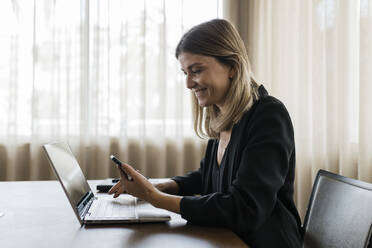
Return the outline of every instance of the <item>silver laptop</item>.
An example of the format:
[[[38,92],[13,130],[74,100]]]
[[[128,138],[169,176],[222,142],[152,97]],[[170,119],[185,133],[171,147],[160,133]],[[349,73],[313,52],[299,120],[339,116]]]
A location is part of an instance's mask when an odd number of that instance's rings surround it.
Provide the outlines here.
[[[147,203],[141,202],[137,203],[137,198],[131,196],[126,194],[122,195],[115,199],[111,196],[106,194],[100,194],[94,195],[77,161],[67,143],[62,142],[43,145],[43,148],[47,155],[49,162],[62,186],[67,197],[78,219],[81,224],[98,224],[121,223],[156,222],[165,222],[170,220],[170,216],[165,211],[156,208]]]

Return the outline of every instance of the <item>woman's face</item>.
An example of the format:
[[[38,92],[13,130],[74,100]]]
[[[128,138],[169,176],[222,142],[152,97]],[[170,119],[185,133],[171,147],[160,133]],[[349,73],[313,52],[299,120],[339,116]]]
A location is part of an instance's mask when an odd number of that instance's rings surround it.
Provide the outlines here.
[[[192,90],[198,100],[199,105],[203,107],[213,105],[213,104],[217,105],[220,109],[222,111],[227,93],[230,86],[230,77],[232,77],[232,71],[231,67],[221,63],[216,58],[212,57],[185,52],[179,55],[178,59],[181,65],[182,70],[186,76],[186,87]]]

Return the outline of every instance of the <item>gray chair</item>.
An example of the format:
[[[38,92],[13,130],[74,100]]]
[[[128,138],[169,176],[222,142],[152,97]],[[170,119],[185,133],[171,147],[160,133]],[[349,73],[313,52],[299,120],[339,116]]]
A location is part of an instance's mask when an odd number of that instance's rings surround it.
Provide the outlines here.
[[[345,177],[322,170],[320,170],[317,175],[310,198],[303,227],[304,235],[304,248],[372,248],[371,231],[372,233],[372,184]]]

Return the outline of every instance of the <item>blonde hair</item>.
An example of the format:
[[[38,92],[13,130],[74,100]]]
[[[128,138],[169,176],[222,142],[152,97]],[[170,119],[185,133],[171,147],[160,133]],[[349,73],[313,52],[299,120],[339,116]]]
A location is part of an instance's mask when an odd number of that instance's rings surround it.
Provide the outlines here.
[[[194,125],[194,129],[197,135],[202,138],[219,138],[220,132],[228,130],[241,119],[244,113],[252,106],[254,99],[258,99],[258,85],[252,73],[247,53],[245,46],[238,32],[230,22],[222,19],[215,19],[195,26],[185,33],[176,47],[176,56],[177,60],[181,53],[186,52],[214,57],[221,63],[231,66],[235,74],[230,81],[230,87],[227,93],[224,105],[226,109],[226,113],[222,114],[216,105],[201,107],[198,103],[196,96],[192,93],[192,105]]]

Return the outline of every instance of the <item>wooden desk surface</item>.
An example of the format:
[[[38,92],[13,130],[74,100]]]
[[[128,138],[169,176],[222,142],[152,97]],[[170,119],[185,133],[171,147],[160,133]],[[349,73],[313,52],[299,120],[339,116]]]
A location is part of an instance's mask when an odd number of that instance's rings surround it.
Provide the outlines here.
[[[83,247],[96,248],[108,247],[112,248],[119,247],[185,247],[189,248],[206,247],[247,247],[231,230],[190,225],[179,215],[169,212],[172,218],[170,222],[163,224],[132,224],[105,226],[81,226],[76,217],[58,181],[27,181],[25,182],[0,182],[0,212],[5,213],[0,219],[0,248],[21,247],[51,247],[55,248],[62,247]],[[93,190],[99,181],[89,181]]]

